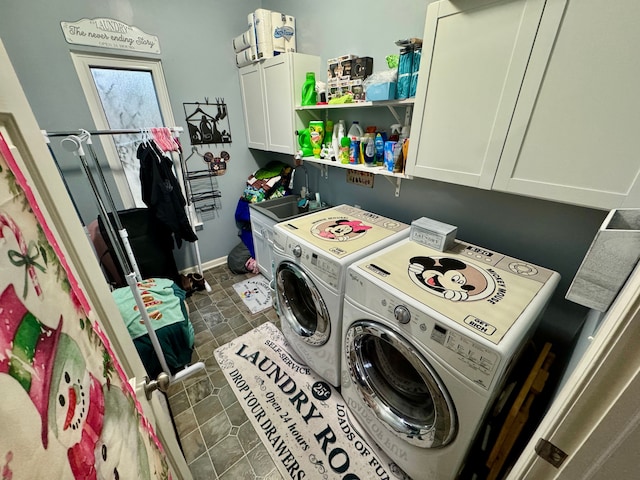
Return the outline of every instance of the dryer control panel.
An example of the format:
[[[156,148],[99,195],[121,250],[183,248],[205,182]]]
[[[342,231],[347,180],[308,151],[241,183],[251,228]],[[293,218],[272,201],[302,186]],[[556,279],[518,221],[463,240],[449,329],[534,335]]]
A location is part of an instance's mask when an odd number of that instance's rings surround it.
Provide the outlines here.
[[[292,238],[286,238],[285,247],[285,255],[298,264],[304,267],[307,272],[312,274],[317,277],[330,287],[337,290],[340,282],[340,265],[328,257]]]
[[[364,278],[356,270],[348,269],[345,297],[353,304],[369,313],[370,319],[376,321],[382,319],[387,325],[391,325],[409,341],[434,358],[452,373],[463,376],[485,391],[491,388],[499,375],[504,369],[504,363],[498,350],[493,348],[487,343],[483,343],[461,331],[459,326],[425,305],[421,305],[408,296],[402,299]]]

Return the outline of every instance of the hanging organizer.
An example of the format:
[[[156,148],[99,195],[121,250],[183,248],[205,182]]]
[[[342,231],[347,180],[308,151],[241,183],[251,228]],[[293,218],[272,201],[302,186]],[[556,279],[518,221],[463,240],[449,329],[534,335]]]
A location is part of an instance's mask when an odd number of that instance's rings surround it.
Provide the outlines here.
[[[92,146],[91,135],[143,134],[150,132],[151,129],[137,129],[135,130],[104,130],[90,132],[86,130],[81,130],[73,132],[42,132],[48,143],[50,137],[66,137],[61,140],[61,146],[79,158],[86,176],[93,191],[98,209],[105,220],[104,224],[107,235],[113,247],[115,256],[123,271],[127,282],[140,313],[153,347],[163,371],[169,376],[171,382],[180,381],[206,368],[203,362],[198,362],[172,374],[166,360],[156,333],[152,325],[137,284],[142,278],[133,252],[128,239],[128,233],[121,223],[111,194],[94,150]],[[98,176],[99,184],[96,180],[88,164],[83,144],[86,144]],[[185,169],[181,149],[177,148],[183,185],[188,186],[184,177]],[[198,272],[202,274],[201,259],[197,241],[193,242],[197,260]],[[187,212],[192,226],[193,222],[192,209],[188,199]],[[183,130],[180,126],[169,129],[173,134],[177,135]],[[113,217],[118,232],[109,220],[109,212]],[[124,251],[116,238],[120,237]],[[206,287],[209,292],[212,288],[205,282]]]

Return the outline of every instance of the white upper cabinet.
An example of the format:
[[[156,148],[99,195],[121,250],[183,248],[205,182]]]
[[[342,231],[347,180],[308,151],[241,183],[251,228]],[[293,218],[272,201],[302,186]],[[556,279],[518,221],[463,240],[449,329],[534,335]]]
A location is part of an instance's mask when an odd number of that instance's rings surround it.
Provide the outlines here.
[[[320,57],[297,53],[285,53],[239,69],[239,74],[248,147],[252,148],[288,154],[295,154],[298,145],[295,131],[305,127],[295,113],[295,107],[300,105],[302,88],[307,72],[313,71],[317,76],[320,72]]]
[[[597,208],[640,207],[640,96],[639,92],[640,61],[633,52],[640,43],[640,3],[636,0],[618,0],[604,5],[594,0],[570,0],[556,35],[546,35],[556,27],[545,22],[541,25],[541,41],[534,46],[533,57],[546,60],[533,64],[528,70],[494,183],[493,189]]]
[[[509,0],[494,1],[468,0],[435,2],[428,7],[418,91],[415,106],[407,173],[415,176],[601,209],[640,206],[640,135],[640,95],[636,94],[640,72],[639,61],[627,52],[640,42],[636,19],[640,17],[640,2],[629,0],[611,2],[604,8],[594,0]]]
[[[410,175],[489,189],[492,183],[544,8],[545,0],[505,0],[488,2],[480,0],[463,0],[455,2],[442,1],[429,4],[427,11],[421,63],[412,124],[411,143],[406,173]]]

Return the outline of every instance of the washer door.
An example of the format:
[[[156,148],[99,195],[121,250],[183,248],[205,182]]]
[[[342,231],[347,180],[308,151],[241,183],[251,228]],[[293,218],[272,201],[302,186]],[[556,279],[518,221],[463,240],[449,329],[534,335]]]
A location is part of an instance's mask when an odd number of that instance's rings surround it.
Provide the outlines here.
[[[276,291],[278,299],[279,313],[305,344],[313,346],[320,346],[325,344],[330,336],[330,320],[328,310],[319,291],[305,271],[296,264],[290,261],[281,261],[276,270]]]
[[[365,404],[371,408],[379,420],[396,436],[404,441],[416,446],[426,448],[438,448],[449,444],[456,436],[458,423],[454,405],[443,383],[428,362],[409,341],[389,328],[371,321],[362,320],[353,323],[346,333],[345,348],[348,370],[355,387]]]

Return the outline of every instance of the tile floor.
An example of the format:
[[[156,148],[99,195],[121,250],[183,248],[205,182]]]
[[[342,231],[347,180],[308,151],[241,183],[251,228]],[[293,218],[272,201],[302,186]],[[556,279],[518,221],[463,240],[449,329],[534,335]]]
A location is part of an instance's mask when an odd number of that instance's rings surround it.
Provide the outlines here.
[[[279,326],[279,320],[273,308],[252,315],[232,286],[236,283],[253,275],[238,275],[231,272],[225,264],[203,272],[213,291],[196,292],[187,299],[190,311],[190,316],[195,332],[195,345],[193,361],[203,361],[206,367],[205,371],[172,386],[168,393],[172,413],[185,457],[195,480],[279,480],[283,478],[255,432],[218,366],[213,354],[215,349],[267,321]]]

